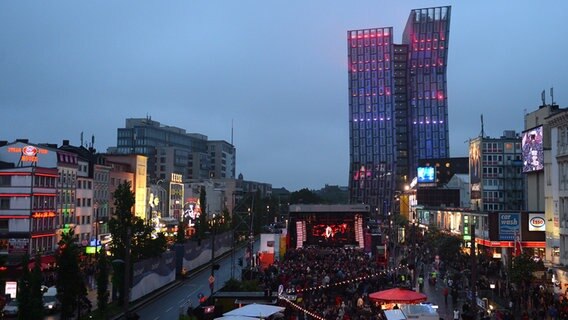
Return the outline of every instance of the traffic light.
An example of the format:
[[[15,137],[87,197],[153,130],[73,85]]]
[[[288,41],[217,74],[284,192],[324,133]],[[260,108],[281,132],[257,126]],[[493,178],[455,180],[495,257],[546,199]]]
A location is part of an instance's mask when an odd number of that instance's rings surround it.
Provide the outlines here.
[[[213,264],[213,270],[219,270],[220,269],[220,265],[218,264]]]
[[[243,258],[239,258],[238,261],[238,265],[242,267],[243,265]]]

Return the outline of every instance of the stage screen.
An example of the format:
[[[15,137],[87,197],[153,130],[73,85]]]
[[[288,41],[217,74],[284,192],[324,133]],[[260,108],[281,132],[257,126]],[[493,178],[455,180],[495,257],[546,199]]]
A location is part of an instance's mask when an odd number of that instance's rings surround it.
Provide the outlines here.
[[[307,244],[313,244],[323,246],[334,246],[355,245],[356,243],[354,228],[355,227],[353,218],[344,219],[346,217],[334,217],[327,216],[323,217],[319,217],[311,221],[307,221]]]
[[[543,128],[544,127],[540,126],[523,132],[522,139],[522,151],[523,169],[523,173],[527,173],[542,170],[544,169],[543,135]]]

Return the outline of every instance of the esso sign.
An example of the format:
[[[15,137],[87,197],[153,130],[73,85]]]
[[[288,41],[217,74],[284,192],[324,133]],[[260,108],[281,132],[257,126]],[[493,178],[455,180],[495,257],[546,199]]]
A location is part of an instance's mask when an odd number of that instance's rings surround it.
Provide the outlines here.
[[[544,231],[545,229],[545,222],[544,218],[541,217],[543,216],[534,216],[536,217],[531,217],[529,220],[529,231]]]

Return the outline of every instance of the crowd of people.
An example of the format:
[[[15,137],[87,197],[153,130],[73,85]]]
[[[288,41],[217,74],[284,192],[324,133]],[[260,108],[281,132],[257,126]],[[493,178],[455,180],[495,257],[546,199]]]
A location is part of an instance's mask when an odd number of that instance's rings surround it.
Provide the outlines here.
[[[506,278],[505,269],[500,263],[480,257],[477,270],[478,278],[475,287],[478,294],[483,291],[490,291],[489,283],[497,284],[490,295],[492,299],[499,299],[496,309],[491,312],[470,306],[468,294],[472,288],[469,275],[470,259],[457,259],[453,261],[439,261],[434,248],[429,248],[429,243],[422,243],[421,247],[412,254],[407,246],[401,246],[399,254],[403,264],[412,260],[415,264],[415,273],[404,267],[398,267],[394,270],[384,270],[384,266],[378,264],[376,259],[359,248],[309,246],[302,248],[288,250],[283,260],[277,261],[263,272],[263,285],[271,291],[277,291],[281,285],[293,303],[281,303],[286,307],[285,318],[294,320],[313,319],[313,314],[325,319],[348,320],[383,320],[384,316],[378,303],[368,298],[370,293],[393,287],[412,287],[411,283],[415,283],[422,292],[426,279],[429,286],[440,290],[450,314],[441,314],[441,318],[476,319],[486,320],[533,319],[568,320],[568,299],[559,297],[548,288],[533,284],[523,290],[514,285],[508,288],[500,279]]]
[[[278,290],[278,286],[281,285],[296,298],[294,302],[299,308],[290,307],[286,308],[286,319],[312,319],[307,314],[307,310],[326,319],[334,319],[349,320],[353,319],[364,320],[382,320],[380,306],[369,299],[369,294],[389,287],[394,281],[395,273],[386,273],[368,254],[357,248],[333,248],[307,247],[288,251],[284,260],[267,268],[264,274],[264,284],[274,290]],[[370,277],[364,281],[357,281],[353,280],[362,277]]]

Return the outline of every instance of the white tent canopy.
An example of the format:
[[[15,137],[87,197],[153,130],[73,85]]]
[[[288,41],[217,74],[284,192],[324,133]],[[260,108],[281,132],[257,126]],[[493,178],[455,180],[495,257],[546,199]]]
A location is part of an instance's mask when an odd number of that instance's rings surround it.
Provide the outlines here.
[[[238,316],[255,317],[266,318],[285,309],[284,307],[275,306],[269,305],[259,304],[253,303],[255,304],[250,304],[233,310],[223,314],[223,316]]]

